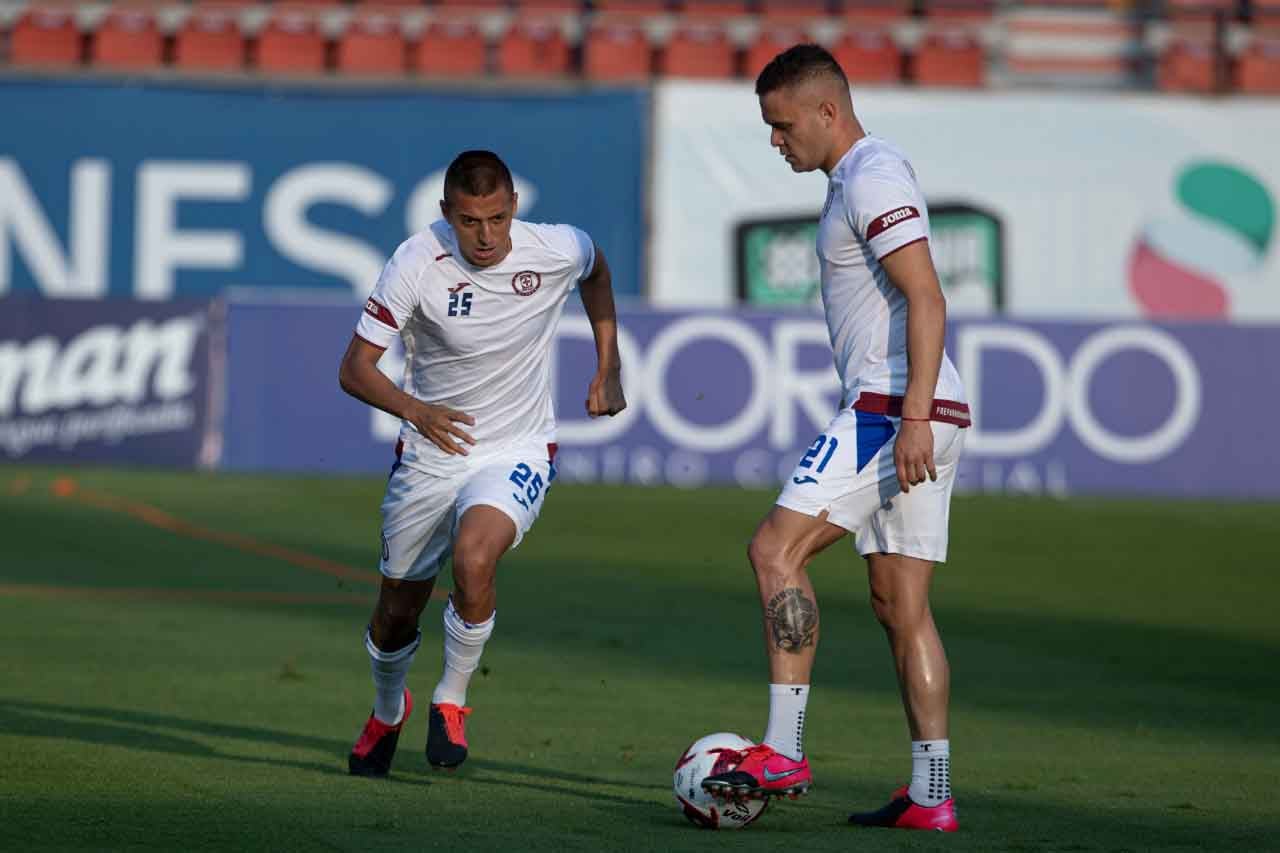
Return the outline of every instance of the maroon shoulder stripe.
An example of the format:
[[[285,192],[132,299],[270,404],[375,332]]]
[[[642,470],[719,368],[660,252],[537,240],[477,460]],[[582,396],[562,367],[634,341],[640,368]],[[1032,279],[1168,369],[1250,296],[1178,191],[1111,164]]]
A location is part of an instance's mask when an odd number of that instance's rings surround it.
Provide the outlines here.
[[[920,218],[920,211],[913,206],[903,206],[879,216],[872,220],[867,230],[867,240],[872,239],[894,226],[906,221]]]
[[[389,309],[371,297],[367,300],[364,311],[376,320],[393,329],[398,329],[398,325]]]

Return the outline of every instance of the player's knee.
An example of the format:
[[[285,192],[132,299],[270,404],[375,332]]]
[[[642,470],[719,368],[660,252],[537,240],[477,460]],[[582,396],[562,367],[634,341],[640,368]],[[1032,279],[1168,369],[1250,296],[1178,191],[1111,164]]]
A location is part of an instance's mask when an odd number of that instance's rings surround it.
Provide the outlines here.
[[[474,601],[485,597],[491,593],[495,583],[496,561],[480,549],[460,549],[455,552],[453,568],[454,584],[454,596],[466,601]]]
[[[763,530],[758,530],[749,544],[747,549],[749,561],[758,576],[769,575],[785,571],[784,558],[784,550],[781,544],[774,536]]]

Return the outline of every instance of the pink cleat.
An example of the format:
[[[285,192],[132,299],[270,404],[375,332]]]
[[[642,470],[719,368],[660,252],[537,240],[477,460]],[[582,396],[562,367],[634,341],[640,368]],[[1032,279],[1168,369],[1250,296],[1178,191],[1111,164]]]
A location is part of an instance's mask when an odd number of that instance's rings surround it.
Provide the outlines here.
[[[702,788],[715,797],[734,799],[754,799],[781,796],[797,797],[807,792],[813,783],[807,757],[796,762],[766,745],[760,744],[742,752],[742,759],[734,769],[704,778]]]
[[[877,811],[851,814],[849,818],[849,823],[862,826],[930,830],[945,832],[957,832],[958,826],[955,809],[954,798],[950,798],[933,807],[920,806],[910,799],[907,785],[894,792],[891,802]]]

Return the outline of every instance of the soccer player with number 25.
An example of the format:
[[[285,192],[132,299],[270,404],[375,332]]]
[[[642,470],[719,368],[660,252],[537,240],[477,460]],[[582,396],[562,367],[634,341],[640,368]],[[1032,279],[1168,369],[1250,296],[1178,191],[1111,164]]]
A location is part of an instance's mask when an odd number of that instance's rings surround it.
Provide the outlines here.
[[[595,337],[598,365],[587,392],[586,408],[589,416],[614,415],[625,409],[610,272],[604,256],[584,232],[572,226],[535,224],[515,219],[518,201],[509,169],[496,154],[467,150],[447,168],[441,219],[404,242],[388,262],[367,302],[340,367],[339,383],[348,394],[403,419],[397,454],[382,503],[381,589],[363,642],[371,662],[375,696],[372,711],[348,758],[351,775],[386,776],[401,732],[412,711],[412,697],[404,682],[421,638],[418,623],[442,565],[452,556],[453,590],[444,609],[444,668],[429,707],[426,757],[434,768],[455,768],[467,758],[465,728],[467,688],[496,622],[496,565],[504,553],[517,546],[536,520],[555,475],[555,428],[550,367],[556,327],[570,291],[577,286]],[[405,391],[378,370],[377,361],[398,335],[406,350]]]

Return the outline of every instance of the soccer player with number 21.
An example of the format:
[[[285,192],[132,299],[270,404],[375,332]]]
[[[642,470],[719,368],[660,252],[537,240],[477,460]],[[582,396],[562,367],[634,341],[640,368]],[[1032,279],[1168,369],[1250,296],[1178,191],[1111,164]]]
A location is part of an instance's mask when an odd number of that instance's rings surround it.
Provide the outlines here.
[[[504,553],[517,546],[536,520],[555,477],[555,426],[551,382],[551,359],[557,325],[569,292],[577,285],[594,335],[598,362],[585,405],[589,416],[614,415],[625,409],[610,271],[604,256],[584,232],[572,226],[535,224],[515,219],[518,201],[510,171],[498,156],[485,150],[461,153],[446,170],[441,220],[403,242],[387,264],[367,302],[340,367],[339,383],[348,394],[403,419],[396,457],[382,503],[381,588],[363,641],[371,662],[375,694],[372,712],[348,758],[351,775],[386,776],[413,703],[405,680],[422,635],[417,625],[443,563],[452,556],[453,590],[444,609],[444,667],[429,706],[426,758],[434,768],[455,768],[467,758],[466,691],[496,622],[496,565]],[[377,361],[397,336],[406,349],[405,391],[378,370]]]
[[[946,559],[950,496],[969,415],[960,378],[944,351],[945,302],[930,254],[928,212],[913,169],[897,148],[864,132],[853,110],[847,77],[834,58],[818,45],[798,45],[776,56],[757,78],[756,92],[772,144],[796,173],[823,169],[829,180],[817,238],[823,302],[843,394],[842,408],[804,454],[750,543],[749,554],[761,596],[770,673],[770,710],[765,738],[734,769],[704,778],[703,789],[718,797],[747,798],[797,796],[808,790],[812,777],[802,740],[810,677],[819,635],[819,610],[806,567],[813,557],[853,531],[858,552],[866,559],[873,608],[888,637],[911,736],[912,777],[881,810],[852,814],[850,822],[861,825],[952,831],[958,828],[950,788],[949,669],[928,601],[934,563]]]

